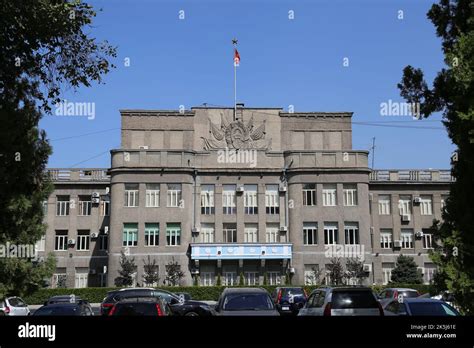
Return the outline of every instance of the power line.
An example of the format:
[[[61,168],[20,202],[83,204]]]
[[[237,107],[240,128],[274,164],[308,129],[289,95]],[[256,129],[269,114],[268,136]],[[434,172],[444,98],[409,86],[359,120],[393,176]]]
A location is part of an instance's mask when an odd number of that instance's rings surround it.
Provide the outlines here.
[[[82,161],[78,162],[74,164],[67,168],[73,168],[80,164],[84,163],[101,156],[106,153],[110,152],[110,149],[109,149],[105,151],[93,156]],[[117,147],[119,146],[114,146]]]
[[[79,138],[85,136],[102,133],[108,132],[113,130],[117,130],[121,129],[120,127],[116,127],[116,128],[107,129],[94,132],[86,133],[78,135],[74,135],[72,136],[66,137],[50,140],[51,141],[59,141],[66,140],[74,138]]]

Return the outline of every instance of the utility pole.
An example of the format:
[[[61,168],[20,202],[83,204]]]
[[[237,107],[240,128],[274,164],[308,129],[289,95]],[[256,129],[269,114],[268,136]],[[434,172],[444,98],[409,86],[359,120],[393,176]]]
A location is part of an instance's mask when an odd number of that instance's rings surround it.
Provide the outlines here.
[[[370,168],[374,169],[374,164],[375,148],[375,139],[377,138],[373,137],[372,140],[372,145],[371,149],[372,153],[372,167]]]

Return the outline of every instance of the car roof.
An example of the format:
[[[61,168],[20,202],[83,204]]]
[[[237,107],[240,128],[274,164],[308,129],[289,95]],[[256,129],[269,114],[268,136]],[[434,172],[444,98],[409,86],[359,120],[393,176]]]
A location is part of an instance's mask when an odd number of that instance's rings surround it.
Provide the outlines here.
[[[405,298],[404,297],[403,302],[410,303],[430,303],[428,302],[435,303],[445,303],[444,301],[436,299],[426,298],[415,297],[413,298]]]
[[[223,293],[227,294],[238,293],[263,293],[268,294],[268,293],[265,289],[261,288],[228,288],[224,289]]]
[[[389,290],[404,291],[413,291],[417,292],[417,290],[416,289],[406,288],[386,288],[381,291]]]
[[[58,295],[50,297],[49,300],[54,299],[69,299],[74,296],[74,298],[79,299],[82,297],[72,294],[70,295]]]
[[[49,308],[60,307],[77,307],[81,305],[80,303],[55,303],[47,306],[43,306],[40,308],[45,307]]]

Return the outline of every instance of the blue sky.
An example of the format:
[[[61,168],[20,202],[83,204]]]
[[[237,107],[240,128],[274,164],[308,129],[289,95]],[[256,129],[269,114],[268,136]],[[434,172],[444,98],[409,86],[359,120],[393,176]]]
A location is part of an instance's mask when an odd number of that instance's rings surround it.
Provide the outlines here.
[[[105,76],[105,84],[63,92],[62,97],[70,102],[95,102],[95,118],[45,116],[39,125],[47,131],[54,152],[49,161],[49,167],[110,167],[109,150],[120,146],[120,109],[178,109],[181,104],[188,108],[204,104],[233,106],[233,50],[230,39],[238,38],[241,64],[238,70],[238,101],[254,107],[287,107],[294,104],[295,111],[353,111],[353,149],[368,150],[376,136],[375,168],[449,168],[449,157],[454,148],[438,116],[418,121],[409,116],[381,116],[380,104],[389,100],[402,102],[396,84],[400,81],[403,67],[409,64],[423,69],[430,82],[444,63],[439,41],[432,24],[425,16],[433,1],[414,0],[354,0],[272,1],[268,0],[240,1],[195,0],[177,1],[127,0],[88,1],[96,8],[102,8],[89,32],[100,40],[106,39],[118,48],[118,56],[114,61],[118,67]],[[343,58],[349,58],[349,66],[343,66]],[[399,10],[403,10],[403,19],[398,19]],[[180,11],[184,11],[185,19],[179,19]],[[289,19],[289,11],[294,11],[294,19]],[[125,58],[130,58],[130,66],[125,66]],[[356,122],[376,124],[372,126]]]

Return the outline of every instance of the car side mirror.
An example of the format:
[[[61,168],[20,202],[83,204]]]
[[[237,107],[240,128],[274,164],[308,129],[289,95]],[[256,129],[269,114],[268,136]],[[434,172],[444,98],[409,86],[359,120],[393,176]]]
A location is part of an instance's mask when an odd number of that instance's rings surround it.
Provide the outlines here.
[[[179,302],[180,301],[174,298],[171,298],[170,303],[172,305],[178,304]]]

